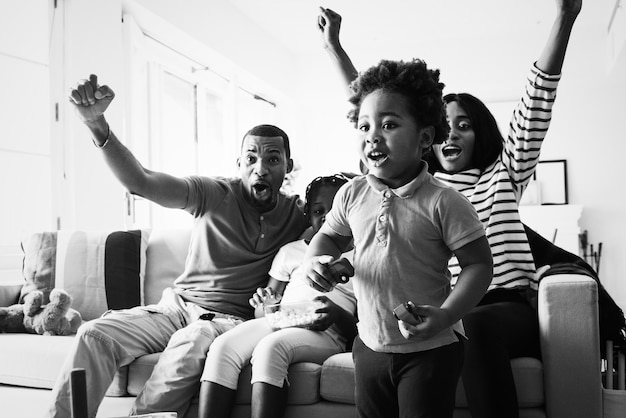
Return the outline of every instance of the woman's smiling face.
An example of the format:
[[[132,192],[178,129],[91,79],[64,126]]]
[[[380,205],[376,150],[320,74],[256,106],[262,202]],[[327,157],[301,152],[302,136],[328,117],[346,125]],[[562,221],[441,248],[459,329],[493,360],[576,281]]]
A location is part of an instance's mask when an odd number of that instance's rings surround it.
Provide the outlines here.
[[[450,132],[447,140],[440,144],[433,145],[434,153],[442,167],[446,172],[453,173],[459,172],[467,169],[472,168],[473,154],[475,142],[475,134],[470,120],[466,112],[457,102],[453,101],[446,105],[447,118],[450,126]]]

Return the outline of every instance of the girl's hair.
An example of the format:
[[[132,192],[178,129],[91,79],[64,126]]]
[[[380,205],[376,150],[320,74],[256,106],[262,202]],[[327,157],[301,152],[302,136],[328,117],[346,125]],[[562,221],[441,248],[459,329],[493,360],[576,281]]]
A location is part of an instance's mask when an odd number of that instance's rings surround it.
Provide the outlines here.
[[[318,189],[324,185],[331,185],[336,186],[338,190],[342,185],[348,182],[354,175],[341,173],[328,176],[321,176],[316,178],[310,182],[306,189],[305,196],[305,201],[304,212],[307,217],[309,214],[309,209],[310,201],[314,191]]]
[[[489,166],[500,156],[503,149],[504,140],[494,117],[483,102],[471,94],[465,93],[452,93],[444,96],[444,100],[446,104],[456,102],[468,115],[475,137],[472,159],[472,168],[478,168],[481,172]],[[424,155],[424,159],[429,163],[429,171],[433,172],[438,171],[443,171],[433,152],[431,151]]]
[[[446,117],[442,96],[444,84],[439,81],[439,70],[428,69],[424,61],[416,59],[407,62],[401,61],[382,60],[378,65],[372,67],[360,74],[358,78],[351,83],[350,87],[352,95],[349,100],[353,107],[348,115],[348,119],[356,125],[362,102],[367,95],[377,90],[381,89],[386,92],[399,94],[405,97],[409,106],[409,111],[417,122],[425,126],[433,126],[435,130],[434,143],[442,143],[447,137],[449,129]]]

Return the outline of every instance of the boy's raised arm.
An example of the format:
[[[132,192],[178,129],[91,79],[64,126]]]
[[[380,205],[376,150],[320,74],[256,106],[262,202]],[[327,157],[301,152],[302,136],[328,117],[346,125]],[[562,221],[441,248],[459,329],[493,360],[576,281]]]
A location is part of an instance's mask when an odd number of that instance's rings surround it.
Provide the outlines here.
[[[188,192],[186,182],[182,179],[165,173],[155,172],[144,168],[128,149],[116,137],[105,118],[104,113],[115,96],[114,91],[105,85],[98,85],[97,76],[92,74],[88,80],[82,80],[69,92],[69,100],[81,121],[88,127],[92,134],[95,145],[102,150],[106,162],[118,180],[132,193],[143,197],[163,206],[171,208],[182,208],[186,205]]]
[[[351,60],[343,48],[340,42],[339,35],[341,23],[341,16],[332,10],[327,8],[320,7],[320,14],[318,17],[318,28],[321,32],[323,45],[330,56],[334,65],[342,77],[347,87],[351,82],[357,78],[358,73]]]
[[[564,60],[567,47],[572,29],[576,19],[581,10],[582,4],[582,0],[556,0],[557,12],[550,34],[542,52],[537,62],[537,67],[546,73],[554,75],[560,74]]]

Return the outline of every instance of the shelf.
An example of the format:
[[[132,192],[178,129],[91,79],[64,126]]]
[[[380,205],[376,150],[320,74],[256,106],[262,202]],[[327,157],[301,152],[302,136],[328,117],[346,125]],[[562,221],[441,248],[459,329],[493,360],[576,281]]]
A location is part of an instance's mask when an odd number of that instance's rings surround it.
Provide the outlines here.
[[[575,254],[580,254],[579,236],[581,230],[579,223],[582,213],[583,207],[580,205],[521,205],[519,209],[520,216],[523,222],[542,236],[565,250]]]

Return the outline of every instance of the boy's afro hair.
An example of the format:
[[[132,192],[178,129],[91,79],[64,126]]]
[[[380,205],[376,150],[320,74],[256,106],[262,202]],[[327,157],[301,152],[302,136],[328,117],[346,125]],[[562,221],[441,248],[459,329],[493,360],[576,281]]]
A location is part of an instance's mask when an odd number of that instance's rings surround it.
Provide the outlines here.
[[[425,62],[419,59],[413,59],[407,62],[403,61],[382,60],[378,65],[372,67],[360,74],[358,78],[351,83],[350,88],[352,94],[349,100],[353,107],[348,114],[348,119],[356,125],[362,101],[369,94],[380,89],[389,93],[396,93],[406,97],[410,107],[410,111],[417,121],[425,126],[433,126],[435,130],[434,143],[443,143],[448,136],[449,128],[446,117],[445,107],[442,96],[444,84],[439,81],[440,70],[432,70],[427,67]]]

